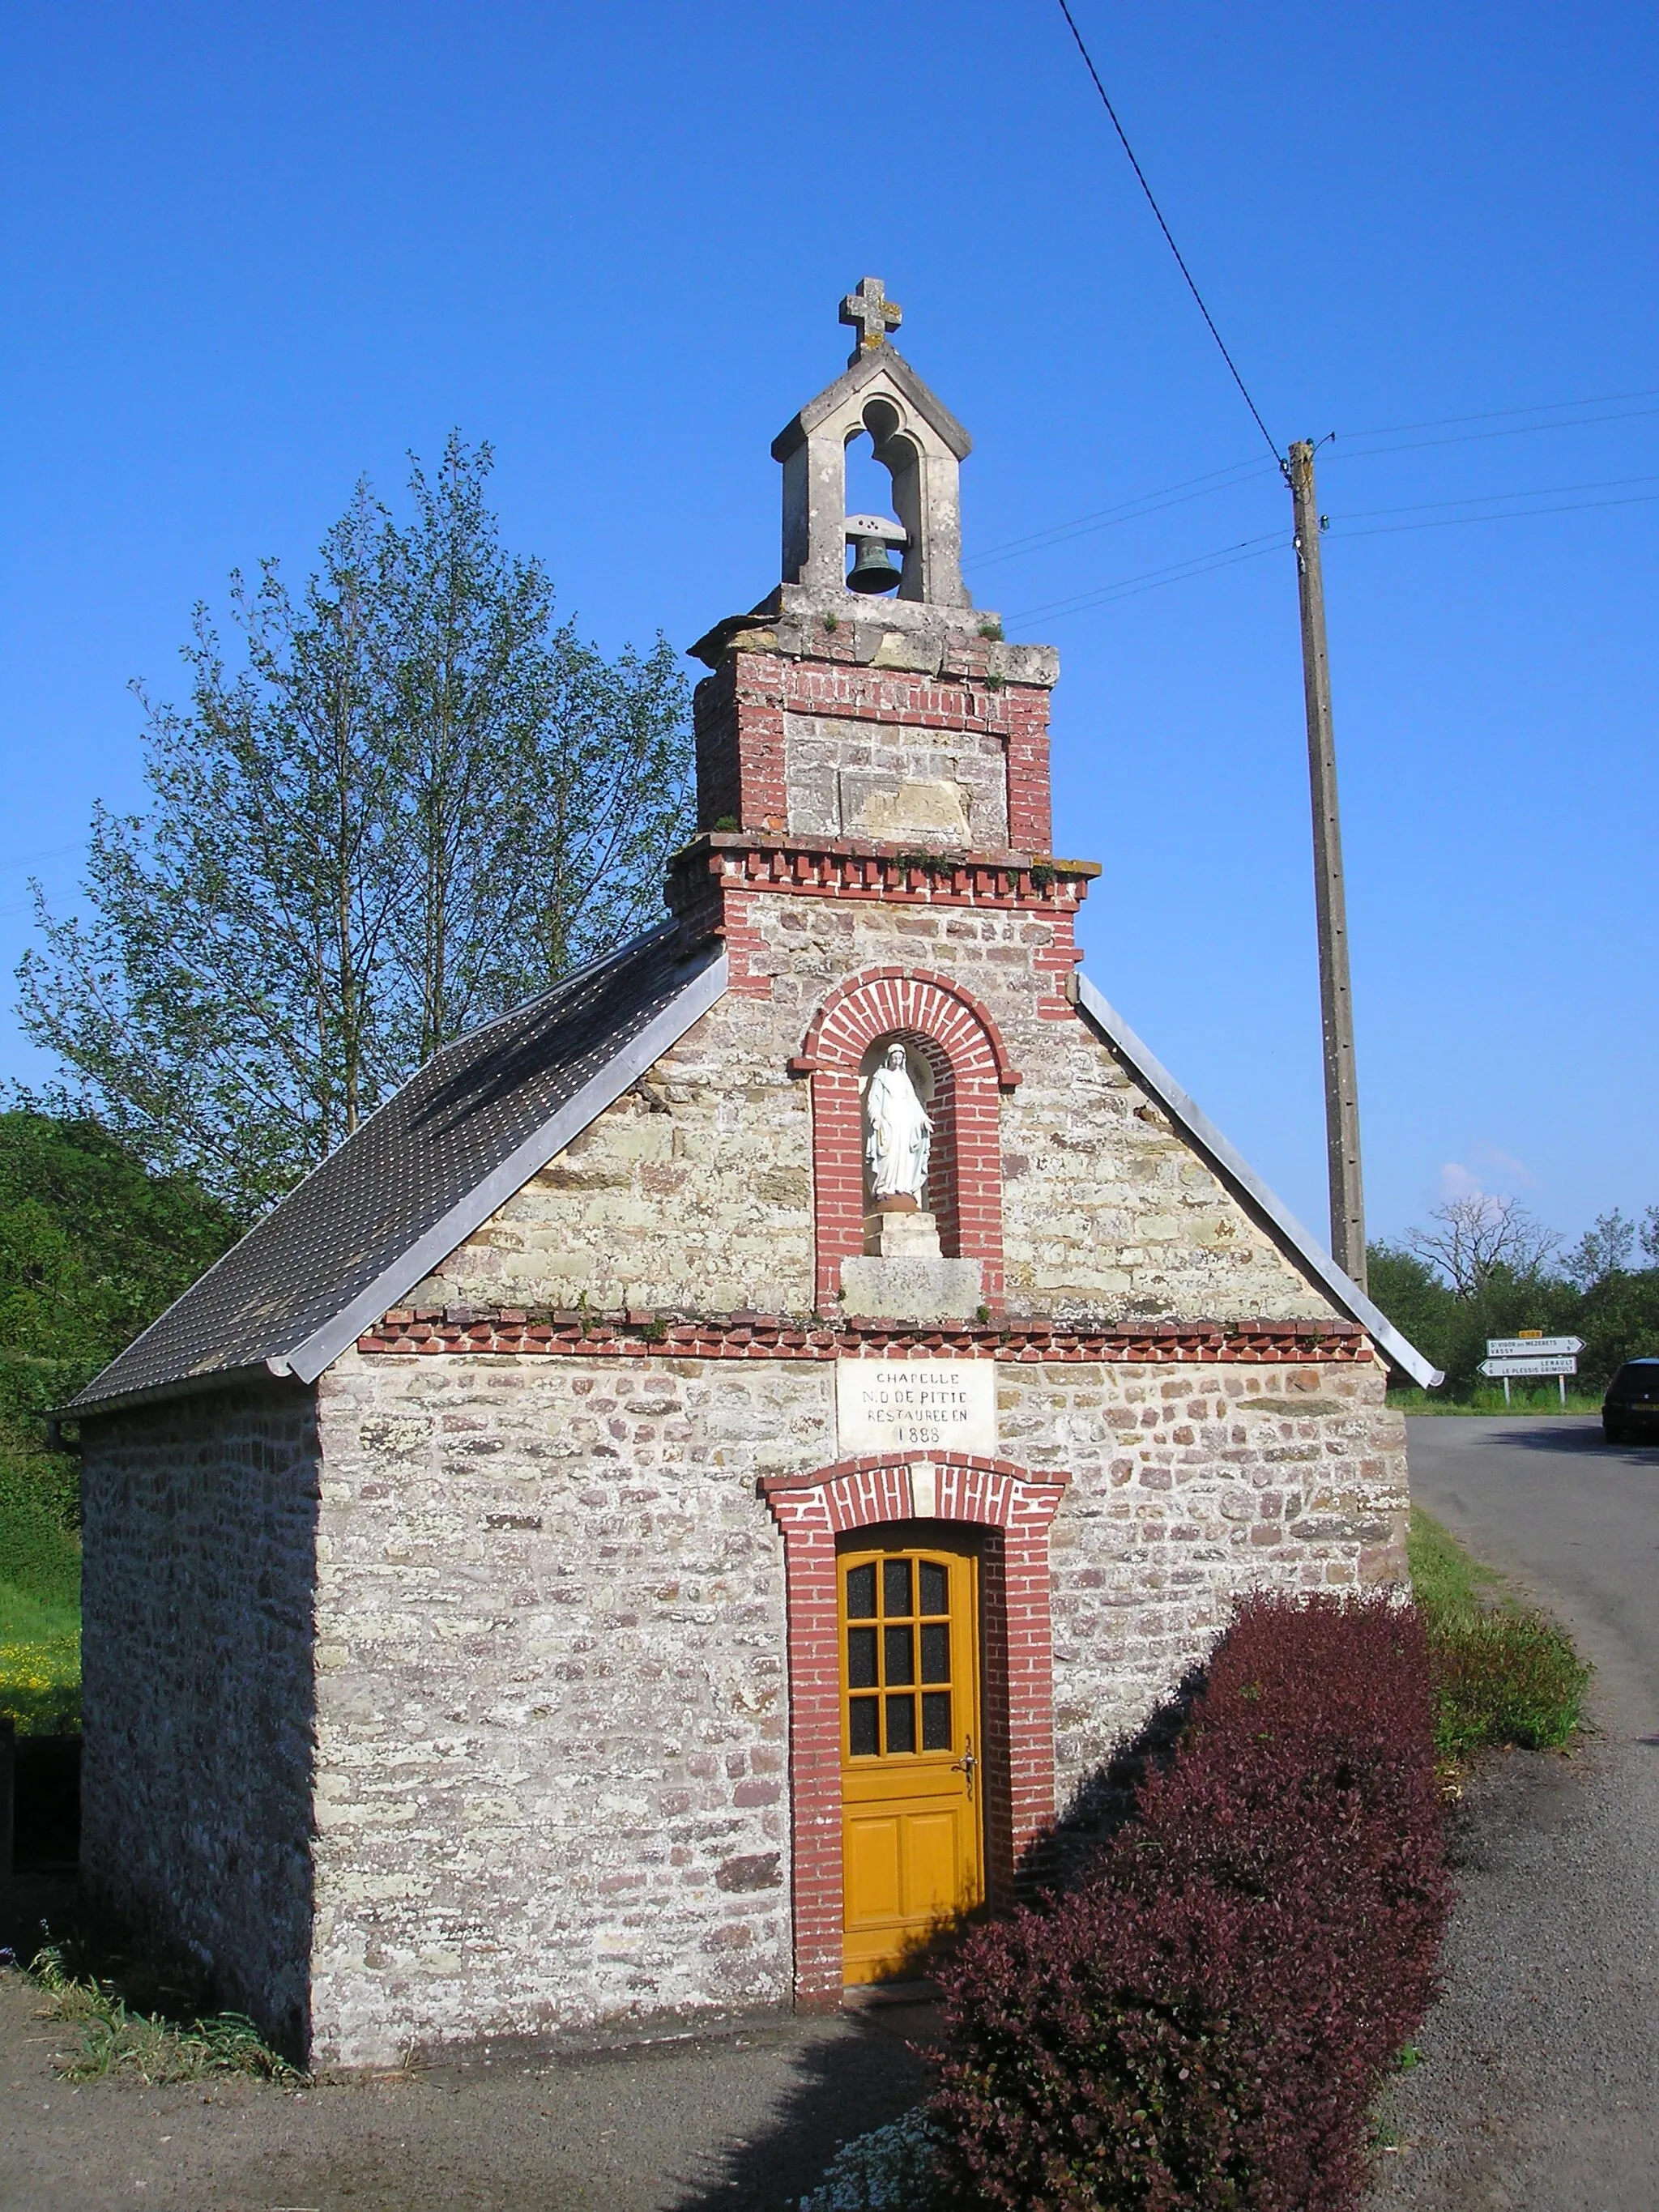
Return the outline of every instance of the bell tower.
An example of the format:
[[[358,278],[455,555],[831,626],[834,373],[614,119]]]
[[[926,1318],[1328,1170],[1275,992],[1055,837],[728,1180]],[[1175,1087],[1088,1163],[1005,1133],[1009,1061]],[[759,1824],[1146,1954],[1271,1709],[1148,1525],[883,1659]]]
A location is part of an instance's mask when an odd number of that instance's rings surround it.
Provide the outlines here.
[[[878,278],[866,277],[840,307],[858,338],[848,368],[787,423],[771,447],[782,471],[781,580],[757,607],[719,623],[691,649],[710,669],[695,701],[699,834],[675,857],[668,900],[688,937],[724,939],[732,993],[765,1001],[798,1027],[788,1071],[811,1082],[817,1309],[963,1316],[1001,1309],[1000,1108],[1022,1079],[998,1028],[1007,1018],[1029,1036],[1073,1018],[1074,915],[1096,866],[1052,857],[1048,724],[1058,658],[1051,647],[1008,643],[997,615],[975,608],[962,580],[959,475],[969,435],[890,343],[901,315]],[[891,515],[847,513],[845,453],[864,434],[891,480]],[[914,1166],[890,1191],[875,1167],[886,1140],[872,1114],[882,1067],[895,1079],[887,1129]]]
[[[771,445],[782,471],[781,581],[752,611],[720,621],[690,649],[715,672],[696,692],[698,826],[704,832],[871,842],[894,850],[1023,856],[1046,864],[1051,836],[1047,732],[1048,696],[1059,672],[1052,647],[1006,644],[1000,617],[974,607],[961,577],[960,465],[972,448],[968,434],[890,342],[902,314],[878,278],[865,277],[840,308],[858,337],[848,368],[788,422]],[[892,516],[846,513],[846,455],[850,442],[866,434],[891,482]]]

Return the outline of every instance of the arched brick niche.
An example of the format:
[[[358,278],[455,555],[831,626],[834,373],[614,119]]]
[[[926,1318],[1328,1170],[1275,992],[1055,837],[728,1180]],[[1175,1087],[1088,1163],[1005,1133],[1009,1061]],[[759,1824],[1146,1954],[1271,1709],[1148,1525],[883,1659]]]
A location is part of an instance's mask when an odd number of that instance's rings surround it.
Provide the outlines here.
[[[945,1255],[980,1261],[985,1301],[997,1307],[1003,1293],[999,1098],[1019,1083],[994,1021],[974,997],[948,979],[922,971],[882,968],[864,972],[837,987],[818,1009],[792,1072],[811,1075],[812,1090],[817,1304],[832,1308],[841,1290],[841,1263],[863,1250],[864,1191],[860,1071],[868,1049],[881,1038],[898,1037],[919,1048],[933,1071],[935,1133],[928,1190]]]
[[[807,1474],[763,1478],[761,1488],[784,1536],[788,1620],[793,1875],[796,2003],[810,2008],[839,2002],[843,1982],[840,1675],[836,1592],[836,1537],[884,1524],[918,1524],[923,1542],[929,1522],[975,1525],[985,1533],[981,1560],[985,1848],[990,1901],[1000,1906],[1012,1900],[1019,1855],[1053,1820],[1054,1789],[1048,1533],[1069,1476],[1056,1471],[1032,1472],[1000,1459],[939,1454],[924,1462],[853,1459]]]

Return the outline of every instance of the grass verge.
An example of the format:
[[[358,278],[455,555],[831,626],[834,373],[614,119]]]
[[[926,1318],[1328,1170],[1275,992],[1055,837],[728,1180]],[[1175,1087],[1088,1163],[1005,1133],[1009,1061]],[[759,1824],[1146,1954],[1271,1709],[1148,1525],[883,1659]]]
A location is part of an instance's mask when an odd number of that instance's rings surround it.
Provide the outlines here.
[[[54,2054],[54,2068],[66,2080],[78,2083],[121,2075],[149,2087],[193,2081],[212,2075],[240,2075],[284,2083],[305,2078],[262,2040],[252,2021],[238,2013],[224,2012],[180,2022],[130,2008],[112,1983],[71,1972],[59,1948],[47,1948],[38,1954],[26,1972],[49,2000],[41,2017],[76,2030],[78,2048]]]
[[[1437,1749],[1443,1758],[1460,1759],[1487,1747],[1555,1748],[1565,1743],[1577,1728],[1590,1672],[1564,1632],[1509,1594],[1504,1577],[1474,1559],[1444,1526],[1420,1507],[1413,1506],[1408,1549],[1413,1589],[1428,1632],[1435,1699]]]
[[[1443,1389],[1431,1392],[1413,1389],[1391,1389],[1388,1395],[1388,1405],[1409,1416],[1491,1417],[1600,1416],[1603,1395],[1570,1390],[1564,1404],[1553,1382],[1547,1386],[1526,1390],[1515,1387],[1511,1402],[1505,1403],[1501,1385],[1476,1388],[1465,1397],[1452,1399]]]

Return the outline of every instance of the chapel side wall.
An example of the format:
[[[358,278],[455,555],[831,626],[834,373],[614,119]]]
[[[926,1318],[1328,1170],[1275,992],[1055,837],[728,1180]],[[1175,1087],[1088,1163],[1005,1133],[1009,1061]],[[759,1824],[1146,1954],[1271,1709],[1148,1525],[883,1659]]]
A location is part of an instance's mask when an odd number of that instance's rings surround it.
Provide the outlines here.
[[[313,2040],[320,2062],[354,2066],[392,2063],[406,2050],[504,2036],[539,2039],[787,2004],[793,1983],[787,1832],[786,1643],[781,1541],[754,1491],[758,1474],[811,1460],[826,1431],[834,1378],[823,1364],[772,1370],[666,1359],[367,1358],[350,1353],[322,1381],[325,1483],[319,1594],[319,1753]]]
[[[1055,963],[1069,945],[1069,922],[1033,913],[792,896],[771,891],[748,900],[744,977],[670,1053],[410,1295],[415,1305],[623,1308],[807,1313],[814,1305],[811,1085],[787,1072],[815,1012],[835,987],[866,970],[898,967],[943,973],[961,982],[992,1015],[1023,1081],[1000,1105],[1006,1301],[1012,1316],[1231,1319],[1325,1317],[1334,1310],[1058,993]]]
[[[838,1458],[830,1360],[678,1358],[652,1352],[623,1356],[350,1353],[321,1384],[325,1481],[319,1564],[318,1846],[313,2045],[320,2063],[386,2064],[405,2050],[508,2035],[547,2040],[788,2003],[792,1984],[785,1587],[781,1540],[756,1490],[760,1476],[825,1467]],[[1246,1590],[1358,1588],[1404,1579],[1405,1435],[1374,1361],[998,1363],[999,1450],[1019,1466],[1070,1476],[1051,1534],[1055,1741],[1060,1808],[1207,1652]]]
[[[247,2013],[282,2048],[303,2059],[307,2047],[311,1917],[312,1644],[318,1473],[315,1407],[309,1389],[275,1384],[216,1391],[88,1420],[83,1425],[82,1673],[84,1717],[82,1868],[89,1905],[141,1938],[207,1971],[216,2002]]]

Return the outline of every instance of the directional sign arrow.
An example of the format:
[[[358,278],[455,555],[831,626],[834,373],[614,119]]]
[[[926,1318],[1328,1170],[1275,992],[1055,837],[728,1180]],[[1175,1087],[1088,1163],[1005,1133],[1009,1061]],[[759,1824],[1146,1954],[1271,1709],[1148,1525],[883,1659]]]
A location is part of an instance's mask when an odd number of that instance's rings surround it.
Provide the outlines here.
[[[1480,1372],[1487,1377],[1547,1377],[1573,1376],[1577,1373],[1577,1358],[1570,1355],[1558,1358],[1546,1357],[1489,1358],[1480,1363]]]
[[[1503,1337],[1486,1340],[1486,1352],[1491,1358],[1566,1357],[1578,1353],[1583,1347],[1583,1340],[1577,1336]]]

